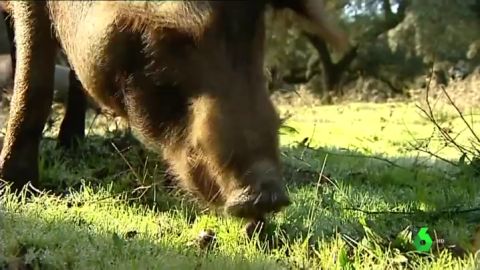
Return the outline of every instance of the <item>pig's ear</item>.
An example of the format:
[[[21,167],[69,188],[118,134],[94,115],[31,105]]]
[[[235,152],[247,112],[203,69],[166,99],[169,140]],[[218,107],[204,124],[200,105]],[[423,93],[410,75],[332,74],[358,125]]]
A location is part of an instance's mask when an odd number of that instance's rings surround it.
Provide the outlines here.
[[[325,41],[329,43],[337,50],[343,51],[346,50],[349,45],[348,37],[345,32],[327,18],[324,5],[323,0],[270,0],[270,2],[275,9],[289,9],[295,12],[301,20],[307,21],[307,25],[309,25],[306,30],[310,31],[321,36]]]

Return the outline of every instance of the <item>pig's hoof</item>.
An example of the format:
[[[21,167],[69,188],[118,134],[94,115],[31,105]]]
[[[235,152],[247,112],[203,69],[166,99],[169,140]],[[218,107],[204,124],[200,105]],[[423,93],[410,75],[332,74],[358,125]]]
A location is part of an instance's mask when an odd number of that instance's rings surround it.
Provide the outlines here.
[[[38,167],[34,166],[27,166],[30,164],[10,162],[5,162],[0,160],[0,179],[11,183],[12,191],[16,192],[22,189],[30,182],[31,185],[36,186],[38,182]]]

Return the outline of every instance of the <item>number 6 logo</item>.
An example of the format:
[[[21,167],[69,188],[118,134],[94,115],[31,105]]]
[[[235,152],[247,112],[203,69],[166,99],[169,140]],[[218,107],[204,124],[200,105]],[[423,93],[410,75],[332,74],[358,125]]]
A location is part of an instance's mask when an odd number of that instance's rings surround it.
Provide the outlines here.
[[[428,252],[429,251],[431,247],[433,242],[431,237],[430,236],[427,231],[428,229],[428,227],[422,227],[419,231],[414,240],[414,244],[417,251],[426,252]]]

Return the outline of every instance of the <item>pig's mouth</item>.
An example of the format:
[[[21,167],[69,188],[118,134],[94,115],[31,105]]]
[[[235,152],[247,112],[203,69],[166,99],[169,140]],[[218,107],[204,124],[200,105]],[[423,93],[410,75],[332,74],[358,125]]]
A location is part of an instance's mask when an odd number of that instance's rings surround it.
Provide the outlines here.
[[[225,205],[225,211],[229,214],[236,217],[251,219],[259,219],[270,213],[275,213],[292,204],[285,189],[279,185],[272,185],[271,188],[259,191],[254,191],[250,188],[245,188],[233,193],[227,201]]]

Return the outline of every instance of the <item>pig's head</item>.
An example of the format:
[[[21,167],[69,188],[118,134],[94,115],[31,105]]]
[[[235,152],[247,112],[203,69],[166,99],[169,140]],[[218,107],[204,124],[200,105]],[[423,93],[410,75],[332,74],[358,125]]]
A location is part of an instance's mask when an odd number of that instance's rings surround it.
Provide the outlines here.
[[[131,42],[131,51],[137,52],[125,66],[124,104],[132,129],[144,143],[161,152],[181,184],[211,203],[224,207],[228,214],[245,218],[259,218],[270,212],[276,212],[290,203],[281,172],[278,136],[279,118],[269,97],[264,76],[264,49],[265,33],[264,14],[268,3],[277,8],[289,8],[318,26],[325,33],[331,30],[324,19],[321,1],[233,1],[149,2],[151,13],[144,15],[130,11],[124,29],[138,34]],[[329,41],[338,42],[330,35],[324,35]]]

